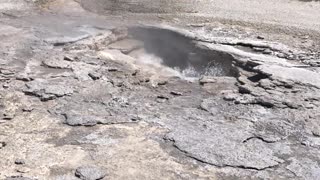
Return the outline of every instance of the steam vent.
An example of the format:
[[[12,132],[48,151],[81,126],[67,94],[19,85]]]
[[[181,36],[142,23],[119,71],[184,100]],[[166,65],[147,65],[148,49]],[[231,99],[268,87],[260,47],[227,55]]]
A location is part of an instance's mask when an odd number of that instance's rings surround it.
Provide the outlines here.
[[[280,0],[171,0],[0,0],[0,179],[7,180],[180,180],[320,180],[320,1]]]

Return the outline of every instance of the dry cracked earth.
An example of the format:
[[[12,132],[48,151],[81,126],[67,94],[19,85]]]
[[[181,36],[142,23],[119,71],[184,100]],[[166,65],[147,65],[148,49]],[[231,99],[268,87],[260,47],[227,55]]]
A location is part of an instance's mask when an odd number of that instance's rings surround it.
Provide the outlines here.
[[[150,1],[146,0],[123,1],[109,0],[50,0],[0,0],[0,180],[46,180],[153,179],[221,179],[225,180],[244,179],[297,179],[320,180],[320,23],[320,3],[316,1],[272,0],[189,1],[184,2],[169,0]]]

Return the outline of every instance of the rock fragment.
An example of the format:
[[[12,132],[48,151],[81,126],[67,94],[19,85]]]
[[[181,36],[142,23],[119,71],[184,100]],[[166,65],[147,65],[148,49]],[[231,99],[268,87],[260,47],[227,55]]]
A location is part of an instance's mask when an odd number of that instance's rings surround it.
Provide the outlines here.
[[[34,110],[34,107],[30,106],[27,106],[21,109],[23,110],[21,111],[26,112],[30,112]]]
[[[263,52],[263,54],[272,54],[272,51],[269,49],[265,49]]]
[[[36,79],[38,80],[35,80],[26,84],[26,88],[22,91],[25,92],[27,94],[34,95],[38,97],[43,101],[46,101],[73,94],[73,88],[72,88],[69,86],[62,83],[53,83],[46,80],[40,79]]]
[[[224,95],[223,99],[227,101],[232,101],[236,100],[239,96],[238,94],[234,93],[228,93]]]
[[[156,99],[157,102],[162,103],[163,103],[169,100],[169,99],[170,98],[165,95],[158,95]]]
[[[265,38],[263,36],[259,35],[258,34],[257,39],[264,40]]]
[[[31,169],[27,167],[23,166],[19,166],[16,170],[17,172],[22,173],[26,173],[30,172]]]
[[[12,176],[5,179],[6,180],[31,180],[33,179],[21,176]]]
[[[90,77],[94,80],[96,80],[100,79],[102,75],[100,73],[96,72],[91,72],[87,75]]]
[[[7,76],[12,75],[16,74],[11,70],[7,69],[0,69],[0,74]]]
[[[73,57],[66,55],[65,55],[63,59],[63,60],[72,62],[76,60],[77,59],[79,59],[77,57]]]
[[[214,77],[202,76],[204,77],[201,77],[199,81],[201,85],[208,83],[213,83],[217,82],[217,79]]]
[[[83,35],[73,36],[75,37],[61,36],[48,38],[44,41],[55,46],[62,46],[67,44],[74,43],[81,40],[91,37],[91,35],[87,34],[81,34]]]
[[[260,65],[255,68],[255,70],[257,70],[263,74],[270,76],[272,76],[269,78],[276,79],[282,81],[292,81],[296,83],[301,84],[310,85],[315,87],[320,88],[320,73],[317,73],[303,68],[291,67],[286,67],[275,65]]]
[[[317,137],[320,137],[320,125],[319,125],[315,123],[313,123],[311,129],[312,134]]]
[[[19,80],[27,82],[34,80],[31,76],[30,78],[27,74],[18,74],[16,77],[17,80]]]
[[[16,159],[15,162],[16,165],[21,165],[25,164],[25,161],[22,159]]]
[[[106,119],[98,116],[82,115],[72,115],[68,114],[67,116],[66,114],[66,119],[65,123],[71,126],[93,126],[98,124],[102,124],[106,123]]]
[[[184,94],[182,92],[176,91],[172,91],[169,93],[175,96],[182,96]]]
[[[3,87],[4,89],[8,89],[9,87],[9,85],[8,84],[4,84]]]
[[[5,120],[9,120],[13,119],[15,115],[13,114],[15,113],[4,113],[3,116],[4,121]]]
[[[51,68],[60,69],[68,69],[72,68],[70,66],[70,62],[65,61],[61,60],[53,59],[48,59],[44,61],[43,60],[42,64],[47,67]]]
[[[4,148],[7,144],[6,142],[0,142],[0,149]]]
[[[98,54],[99,57],[104,60],[113,61],[124,63],[128,63],[128,65],[129,65],[136,61],[136,59],[130,56],[123,54],[121,51],[117,50],[113,50],[105,49],[107,50],[100,51]]]
[[[259,86],[264,88],[265,89],[274,89],[274,84],[268,79],[261,79],[259,82]]]
[[[81,166],[76,169],[75,176],[81,179],[82,180],[99,180],[103,178],[107,175],[105,171],[101,168],[96,166]]]

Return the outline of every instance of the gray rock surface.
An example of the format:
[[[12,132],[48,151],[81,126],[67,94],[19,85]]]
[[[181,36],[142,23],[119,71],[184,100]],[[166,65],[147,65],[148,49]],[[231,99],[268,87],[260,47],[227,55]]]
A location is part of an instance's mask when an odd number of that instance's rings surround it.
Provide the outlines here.
[[[120,4],[97,0],[76,2],[72,0],[28,1],[4,0],[0,5],[0,154],[0,179],[55,179],[59,180],[74,179],[201,179],[205,180],[226,179],[296,179],[319,180],[320,113],[319,69],[316,64],[320,57],[319,46],[320,38],[318,30],[319,4],[315,2],[261,0],[248,3],[244,0],[235,2],[218,0],[213,3],[205,1],[194,3],[166,0],[143,5],[146,0],[124,1]],[[109,6],[102,13],[101,8],[114,4],[112,13]],[[181,13],[165,14],[172,11]],[[133,13],[142,10],[139,14]]]

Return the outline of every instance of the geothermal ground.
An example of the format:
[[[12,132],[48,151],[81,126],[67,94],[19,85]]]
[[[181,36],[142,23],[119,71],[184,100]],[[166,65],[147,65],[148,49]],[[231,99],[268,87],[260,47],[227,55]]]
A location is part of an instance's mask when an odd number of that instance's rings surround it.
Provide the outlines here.
[[[121,0],[0,0],[0,180],[65,180],[134,179],[138,180],[181,179],[231,180],[238,179],[295,179],[320,180],[320,1],[278,0]]]

